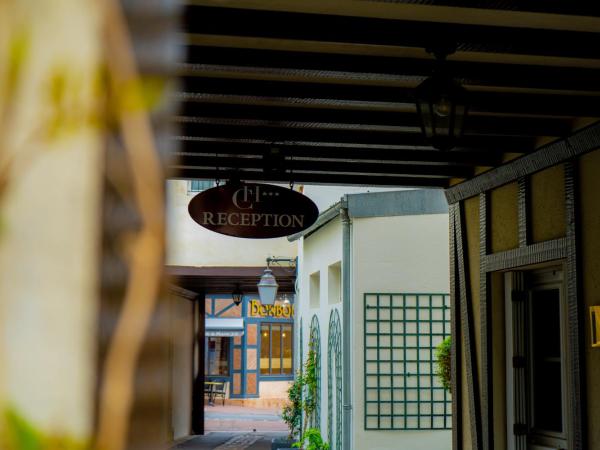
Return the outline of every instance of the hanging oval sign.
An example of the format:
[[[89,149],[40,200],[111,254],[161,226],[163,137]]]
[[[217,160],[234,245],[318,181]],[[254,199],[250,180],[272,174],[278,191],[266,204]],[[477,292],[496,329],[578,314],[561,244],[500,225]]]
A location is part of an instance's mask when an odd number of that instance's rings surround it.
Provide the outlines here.
[[[314,202],[302,194],[291,189],[267,184],[247,183],[234,183],[209,189],[198,194],[189,203],[188,210],[191,217],[200,225],[212,231],[230,236],[259,239],[282,237],[297,233],[311,226],[316,220],[318,216],[318,209]]]

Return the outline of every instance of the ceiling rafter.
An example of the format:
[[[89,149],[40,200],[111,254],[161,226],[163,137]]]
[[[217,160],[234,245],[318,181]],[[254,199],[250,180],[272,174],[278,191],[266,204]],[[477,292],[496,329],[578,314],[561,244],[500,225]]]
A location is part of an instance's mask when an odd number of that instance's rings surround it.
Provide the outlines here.
[[[531,154],[540,144],[570,136],[574,125],[600,116],[600,9],[589,5],[494,0],[490,2],[458,0],[402,0],[353,2],[308,0],[299,3],[288,0],[229,0],[226,5],[215,0],[190,0],[187,7],[181,38],[188,54],[177,70],[181,83],[175,95],[183,107],[170,121],[180,130],[172,142],[180,147],[172,167],[174,177],[207,179],[226,178],[234,171],[243,180],[282,182],[429,187],[445,188],[517,156]],[[444,152],[434,149],[422,135],[415,103],[415,88],[434,71],[435,61],[425,50],[440,40],[456,43],[457,52],[446,62],[446,70],[467,89],[469,109],[463,135],[455,149]]]
[[[302,173],[293,173],[291,181],[295,183],[327,185],[346,185],[416,187],[426,187],[447,188],[449,184],[447,179],[443,178],[410,177],[377,175],[343,174],[332,173],[328,174]],[[229,176],[233,173],[222,170],[206,170],[190,168],[182,168],[175,165],[171,167],[174,172],[170,178],[177,179],[212,179]],[[260,181],[280,183],[290,183],[290,173],[279,174],[266,173],[261,170],[246,170],[236,173],[240,178],[246,181]]]
[[[315,129],[311,128],[304,129],[284,128],[274,126],[246,127],[234,124],[230,125],[210,125],[199,123],[181,123],[180,127],[183,134],[187,136],[232,137],[246,139],[258,139],[275,141],[286,140],[298,141],[300,140],[322,142],[368,144],[393,145],[399,141],[406,145],[421,146],[429,145],[422,133],[410,133],[356,130]],[[528,137],[512,136],[471,136],[461,138],[462,146],[474,148],[484,148],[489,151],[527,153],[534,149],[534,140]]]
[[[291,82],[267,80],[249,80],[185,77],[183,81],[183,93],[180,98],[189,101],[216,101],[236,103],[268,102],[327,106],[344,108],[353,107],[389,109],[415,111],[414,89],[407,87],[381,86],[342,83],[334,84],[325,84],[310,82]],[[538,93],[515,92],[469,91],[470,113],[487,112],[533,114],[542,116],[551,115],[600,117],[600,96],[583,95],[553,95]]]
[[[217,155],[253,155],[262,156],[271,146],[276,145],[285,156],[304,158],[310,158],[318,161],[324,158],[339,160],[370,160],[393,161],[405,163],[414,162],[424,164],[431,164],[481,166],[494,166],[502,162],[502,155],[494,152],[489,152],[481,148],[476,150],[459,147],[450,152],[440,152],[432,148],[408,149],[404,146],[394,146],[390,148],[375,146],[352,146],[335,143],[319,143],[276,141],[252,141],[229,139],[217,139],[182,136],[174,138],[181,142],[181,152]]]
[[[197,6],[189,6],[185,15],[184,31],[229,35],[338,42],[396,45],[411,47],[426,48],[442,39],[456,41],[458,51],[483,51],[495,53],[554,56],[561,56],[596,59],[600,57],[600,34],[592,32],[501,26],[488,26],[475,24],[383,19],[324,14],[296,13],[292,12]]]
[[[337,54],[297,51],[227,48],[195,45],[188,48],[188,63],[180,66],[184,73],[198,74],[202,70],[208,75],[212,72],[232,72],[240,76],[251,76],[258,73],[274,77],[338,79],[343,77],[361,82],[386,83],[394,84],[405,83],[418,83],[430,75],[435,66],[435,62],[431,56],[419,58]],[[549,66],[462,61],[449,60],[446,66],[453,75],[467,85],[499,86],[508,87],[529,87],[553,89],[564,89],[565,84],[576,90],[599,90],[600,68]]]
[[[390,161],[372,162],[325,161],[321,160],[317,165],[313,160],[301,160],[289,158],[285,162],[285,169],[294,173],[321,173],[325,174],[333,172],[341,173],[400,175],[408,177],[435,177],[448,178],[452,177],[465,178],[473,176],[473,169],[465,166],[452,166],[403,164]],[[216,167],[235,169],[261,169],[265,166],[262,158],[220,156],[183,153],[175,154],[178,158],[178,165],[206,169],[212,169]]]
[[[222,104],[212,103],[187,102],[182,105],[181,115],[186,117],[251,120],[281,121],[335,124],[351,124],[391,126],[421,127],[418,118],[415,113],[349,110],[337,110],[334,115],[331,111],[320,109],[309,109],[278,107],[270,107],[251,105],[238,105],[234,108]],[[517,136],[563,136],[568,134],[571,128],[567,121],[549,118],[536,118],[488,117],[471,115],[465,125],[465,134],[483,134],[496,135],[501,134]]]

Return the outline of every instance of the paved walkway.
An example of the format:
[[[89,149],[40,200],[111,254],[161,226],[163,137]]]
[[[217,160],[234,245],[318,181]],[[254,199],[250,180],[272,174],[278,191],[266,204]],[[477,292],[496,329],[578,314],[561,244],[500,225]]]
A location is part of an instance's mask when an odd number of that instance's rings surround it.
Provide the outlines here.
[[[280,410],[276,409],[255,408],[225,405],[205,406],[205,430],[207,433],[211,431],[236,431],[259,432],[285,432],[289,429],[280,417]]]
[[[173,447],[173,450],[271,450],[271,442],[274,437],[284,437],[288,434],[284,432],[275,433],[271,432],[251,433],[221,432],[212,432],[202,436],[195,436]]]
[[[288,433],[287,427],[281,418],[279,409],[256,408],[227,405],[205,406],[205,436],[194,436],[173,446],[171,450],[271,450],[271,440],[276,437],[286,437]]]

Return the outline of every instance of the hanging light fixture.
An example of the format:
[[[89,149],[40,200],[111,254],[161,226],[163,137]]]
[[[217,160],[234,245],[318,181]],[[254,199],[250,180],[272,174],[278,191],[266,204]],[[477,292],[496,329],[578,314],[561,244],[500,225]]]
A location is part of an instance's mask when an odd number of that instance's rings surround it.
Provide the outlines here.
[[[239,285],[236,285],[235,289],[233,290],[232,295],[233,302],[236,306],[241,304],[241,303],[243,299],[243,293],[241,290]]]
[[[259,297],[262,304],[274,304],[277,293],[278,285],[275,277],[270,268],[271,263],[281,264],[282,263],[289,265],[289,271],[295,273],[297,265],[297,258],[281,257],[267,257],[266,261],[267,263],[267,267],[262,275],[258,284]]]
[[[257,285],[259,293],[259,297],[262,304],[273,304],[277,293],[278,285],[274,276],[271,269],[268,266],[264,271],[264,272],[260,279],[259,283]]]
[[[454,51],[447,49],[432,51],[436,58],[436,67],[433,72],[432,76],[423,81],[416,89],[416,104],[423,134],[433,147],[442,150],[448,150],[454,147],[463,133],[464,122],[467,112],[467,91],[449,75],[446,65],[446,56]]]

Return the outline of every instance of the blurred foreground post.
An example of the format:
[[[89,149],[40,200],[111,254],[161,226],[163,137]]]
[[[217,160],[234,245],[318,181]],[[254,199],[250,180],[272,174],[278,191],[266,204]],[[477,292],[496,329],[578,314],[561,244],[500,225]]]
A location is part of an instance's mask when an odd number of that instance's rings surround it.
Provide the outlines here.
[[[98,289],[98,274],[103,148],[102,126],[99,121],[104,102],[98,91],[102,52],[99,36],[100,16],[96,2],[89,0],[65,0],[46,2],[27,0],[0,1],[0,331],[0,407],[2,448],[51,448],[58,440],[68,448],[80,448],[89,443],[93,430]],[[37,447],[26,444],[40,441]]]
[[[164,88],[175,53],[165,41],[175,31],[177,6],[172,1],[128,2],[125,13],[118,1],[74,0],[0,0],[0,333],[0,449],[81,449],[95,447],[108,450],[164,448],[170,437],[168,336],[162,308],[155,307],[161,295],[164,236],[163,160],[155,144],[154,131],[165,135],[164,119],[171,113]],[[159,106],[153,122],[147,112],[149,106]]]

